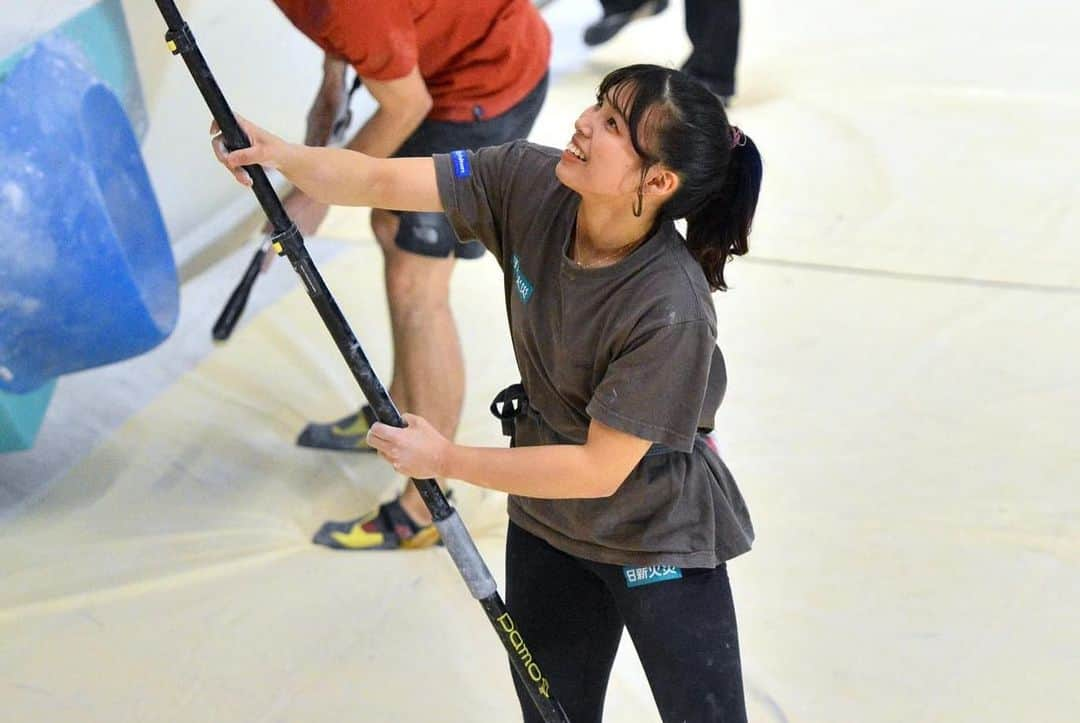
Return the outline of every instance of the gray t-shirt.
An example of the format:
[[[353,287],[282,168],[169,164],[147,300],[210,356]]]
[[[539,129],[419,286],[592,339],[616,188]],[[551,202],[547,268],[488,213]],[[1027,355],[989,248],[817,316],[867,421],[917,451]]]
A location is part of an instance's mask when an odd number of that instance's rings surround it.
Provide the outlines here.
[[[651,237],[627,257],[610,266],[584,270],[567,257],[581,196],[559,183],[554,172],[560,153],[556,150],[520,141],[496,147],[434,155],[439,188],[446,214],[460,239],[478,239],[492,252],[504,271],[504,292],[514,351],[528,399],[527,413],[516,421],[515,442],[518,446],[585,442],[591,419],[655,443],[612,497],[600,499],[549,500],[510,495],[508,511],[513,522],[569,554],[609,564],[711,567],[748,550],[754,536],[746,506],[726,466],[697,432],[710,429],[727,383],[723,359],[716,345],[716,315],[705,276],[671,222],[661,223]]]

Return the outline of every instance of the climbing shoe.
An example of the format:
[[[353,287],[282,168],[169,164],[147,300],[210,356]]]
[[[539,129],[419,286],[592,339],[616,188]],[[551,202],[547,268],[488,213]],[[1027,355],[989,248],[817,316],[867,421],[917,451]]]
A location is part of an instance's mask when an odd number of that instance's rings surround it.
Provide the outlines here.
[[[363,405],[358,412],[349,415],[335,422],[327,423],[309,423],[302,431],[297,439],[296,445],[313,448],[358,452],[376,452],[366,441],[366,435],[371,427],[377,420],[371,406]]]
[[[438,531],[434,525],[420,526],[411,520],[400,504],[400,497],[381,505],[374,511],[352,521],[338,522],[331,521],[324,524],[313,538],[313,543],[337,549],[368,550],[419,549],[442,543]]]
[[[586,27],[584,34],[584,41],[587,46],[596,46],[606,42],[612,38],[629,23],[634,20],[659,14],[667,8],[669,0],[642,0],[635,9],[604,14],[602,18]]]

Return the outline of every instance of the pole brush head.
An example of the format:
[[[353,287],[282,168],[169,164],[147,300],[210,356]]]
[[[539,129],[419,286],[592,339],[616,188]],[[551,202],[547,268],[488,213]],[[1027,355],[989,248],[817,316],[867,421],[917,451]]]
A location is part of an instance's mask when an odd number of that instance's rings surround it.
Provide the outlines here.
[[[224,342],[230,337],[244,310],[250,294],[256,280],[262,271],[264,260],[269,251],[270,242],[268,237],[263,242],[249,263],[240,281],[229,297],[212,329],[212,338],[217,342]]]

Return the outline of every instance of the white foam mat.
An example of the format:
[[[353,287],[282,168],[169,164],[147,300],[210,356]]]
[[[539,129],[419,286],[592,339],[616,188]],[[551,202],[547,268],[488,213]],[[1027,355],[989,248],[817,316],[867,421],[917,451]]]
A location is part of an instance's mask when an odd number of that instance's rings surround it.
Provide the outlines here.
[[[1080,109],[1075,8],[1044,0],[1002,7],[965,0],[863,3],[744,2],[745,32],[734,118],[766,156],[765,185],[749,256],[730,266],[731,291],[714,297],[731,382],[717,421],[724,454],[751,507],[758,536],[754,550],[730,564],[752,722],[1072,722],[1079,706],[1080,578],[1080,384],[1076,361],[1080,345],[1080,182]],[[323,520],[353,517],[395,490],[400,482],[375,457],[301,450],[292,441],[307,419],[334,419],[356,405],[360,394],[304,292],[262,301],[226,345],[156,351],[189,356],[123,419],[104,424],[70,468],[19,501],[0,529],[0,720],[507,721],[519,717],[502,649],[443,549],[387,554],[333,552],[307,542]],[[594,8],[564,0],[545,9],[557,38],[552,91],[533,138],[559,146],[606,70],[637,60],[679,63],[687,50],[679,3],[590,54],[578,39]],[[452,299],[466,354],[468,385],[460,441],[494,445],[503,442],[486,404],[515,374],[503,311],[499,272],[490,257],[456,269]],[[322,234],[353,241],[344,252],[322,256],[324,274],[378,372],[389,382],[390,354],[381,260],[361,212],[336,212]],[[456,484],[457,506],[501,583],[504,498]],[[612,674],[606,721],[659,721],[628,639]],[[228,261],[227,287],[246,261],[247,249]],[[88,391],[83,415],[96,415]]]

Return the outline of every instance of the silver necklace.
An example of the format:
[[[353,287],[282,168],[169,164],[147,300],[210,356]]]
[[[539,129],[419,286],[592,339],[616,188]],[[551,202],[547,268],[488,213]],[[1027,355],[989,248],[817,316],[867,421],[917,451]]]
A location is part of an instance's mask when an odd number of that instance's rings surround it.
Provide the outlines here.
[[[585,269],[595,268],[604,262],[609,262],[614,263],[629,255],[641,242],[634,242],[618,248],[615,252],[601,255],[586,263],[580,260],[580,248],[576,239],[574,245],[575,257],[574,261],[580,268]]]

